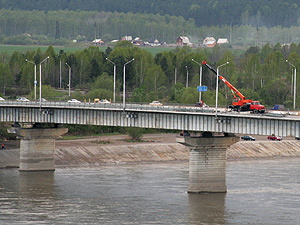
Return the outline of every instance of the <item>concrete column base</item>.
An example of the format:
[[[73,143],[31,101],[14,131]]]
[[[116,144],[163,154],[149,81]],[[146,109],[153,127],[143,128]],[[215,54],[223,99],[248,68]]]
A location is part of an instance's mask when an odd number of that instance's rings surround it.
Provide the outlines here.
[[[19,171],[54,171],[55,169],[54,155],[55,145],[55,139],[59,137],[59,136],[68,132],[68,128],[12,128],[7,130],[8,132],[17,134],[21,139],[20,144],[20,162]]]
[[[209,192],[214,193],[222,193],[227,192],[226,179],[226,149],[231,145],[237,142],[239,138],[234,136],[232,137],[225,136],[207,137],[195,137],[185,136],[178,142],[187,146],[190,148],[189,169],[189,182],[188,193],[205,193]]]

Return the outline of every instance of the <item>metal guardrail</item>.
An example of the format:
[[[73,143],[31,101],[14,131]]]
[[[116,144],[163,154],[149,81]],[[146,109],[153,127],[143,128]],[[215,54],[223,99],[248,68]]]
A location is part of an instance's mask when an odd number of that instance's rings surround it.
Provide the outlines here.
[[[30,101],[30,102],[8,101],[2,101],[4,102],[0,102],[0,107],[3,106],[12,106],[19,107],[17,106],[27,107],[25,106],[32,107],[43,107],[41,108],[51,107],[58,108],[56,107],[63,108],[101,108],[114,109],[123,110],[123,104],[121,103],[93,103],[87,102],[77,103],[59,102],[55,102],[51,101],[43,102],[40,106],[40,102]],[[188,106],[177,106],[165,105],[159,106],[144,104],[126,104],[124,109],[135,110],[149,110],[170,111],[193,112],[200,112],[211,113],[215,111],[215,109],[209,108],[204,108]]]

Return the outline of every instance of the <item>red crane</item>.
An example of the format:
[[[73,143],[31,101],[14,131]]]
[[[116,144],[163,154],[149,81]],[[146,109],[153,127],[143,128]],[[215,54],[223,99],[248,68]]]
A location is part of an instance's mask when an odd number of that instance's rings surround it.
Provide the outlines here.
[[[220,80],[222,80],[230,89],[233,95],[234,99],[231,106],[228,107],[232,109],[235,111],[251,111],[255,113],[264,113],[265,111],[265,106],[261,105],[259,101],[255,101],[248,99],[236,88],[226,79],[222,76],[218,74],[217,75],[217,71],[205,61],[204,61],[201,63],[211,70],[214,74],[218,76]]]

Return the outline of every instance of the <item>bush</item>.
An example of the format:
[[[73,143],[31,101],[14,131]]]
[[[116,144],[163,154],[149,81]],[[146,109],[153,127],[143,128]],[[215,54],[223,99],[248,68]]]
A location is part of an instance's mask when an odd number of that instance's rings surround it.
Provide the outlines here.
[[[127,131],[128,131],[128,135],[133,139],[131,140],[135,140],[137,141],[141,140],[141,139],[143,135],[143,129],[141,128],[128,128]]]

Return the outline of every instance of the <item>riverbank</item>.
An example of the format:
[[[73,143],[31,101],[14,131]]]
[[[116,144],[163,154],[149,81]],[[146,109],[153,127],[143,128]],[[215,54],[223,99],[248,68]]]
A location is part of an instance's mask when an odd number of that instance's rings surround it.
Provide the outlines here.
[[[133,143],[125,140],[129,137],[125,135],[119,136],[110,136],[86,139],[81,139],[69,141],[56,141],[55,158],[55,163],[57,167],[92,166],[97,166],[107,164],[136,163],[151,163],[164,162],[185,161],[189,161],[189,149],[181,144],[176,143],[176,134],[156,134],[143,137],[143,142]],[[264,141],[260,140],[255,142],[243,141],[236,143],[227,149],[227,160],[248,159],[266,158],[279,157],[300,157],[300,142],[295,140],[287,140],[279,142],[269,141]],[[15,149],[6,150],[0,151],[0,168],[17,166],[19,163],[19,150]]]

